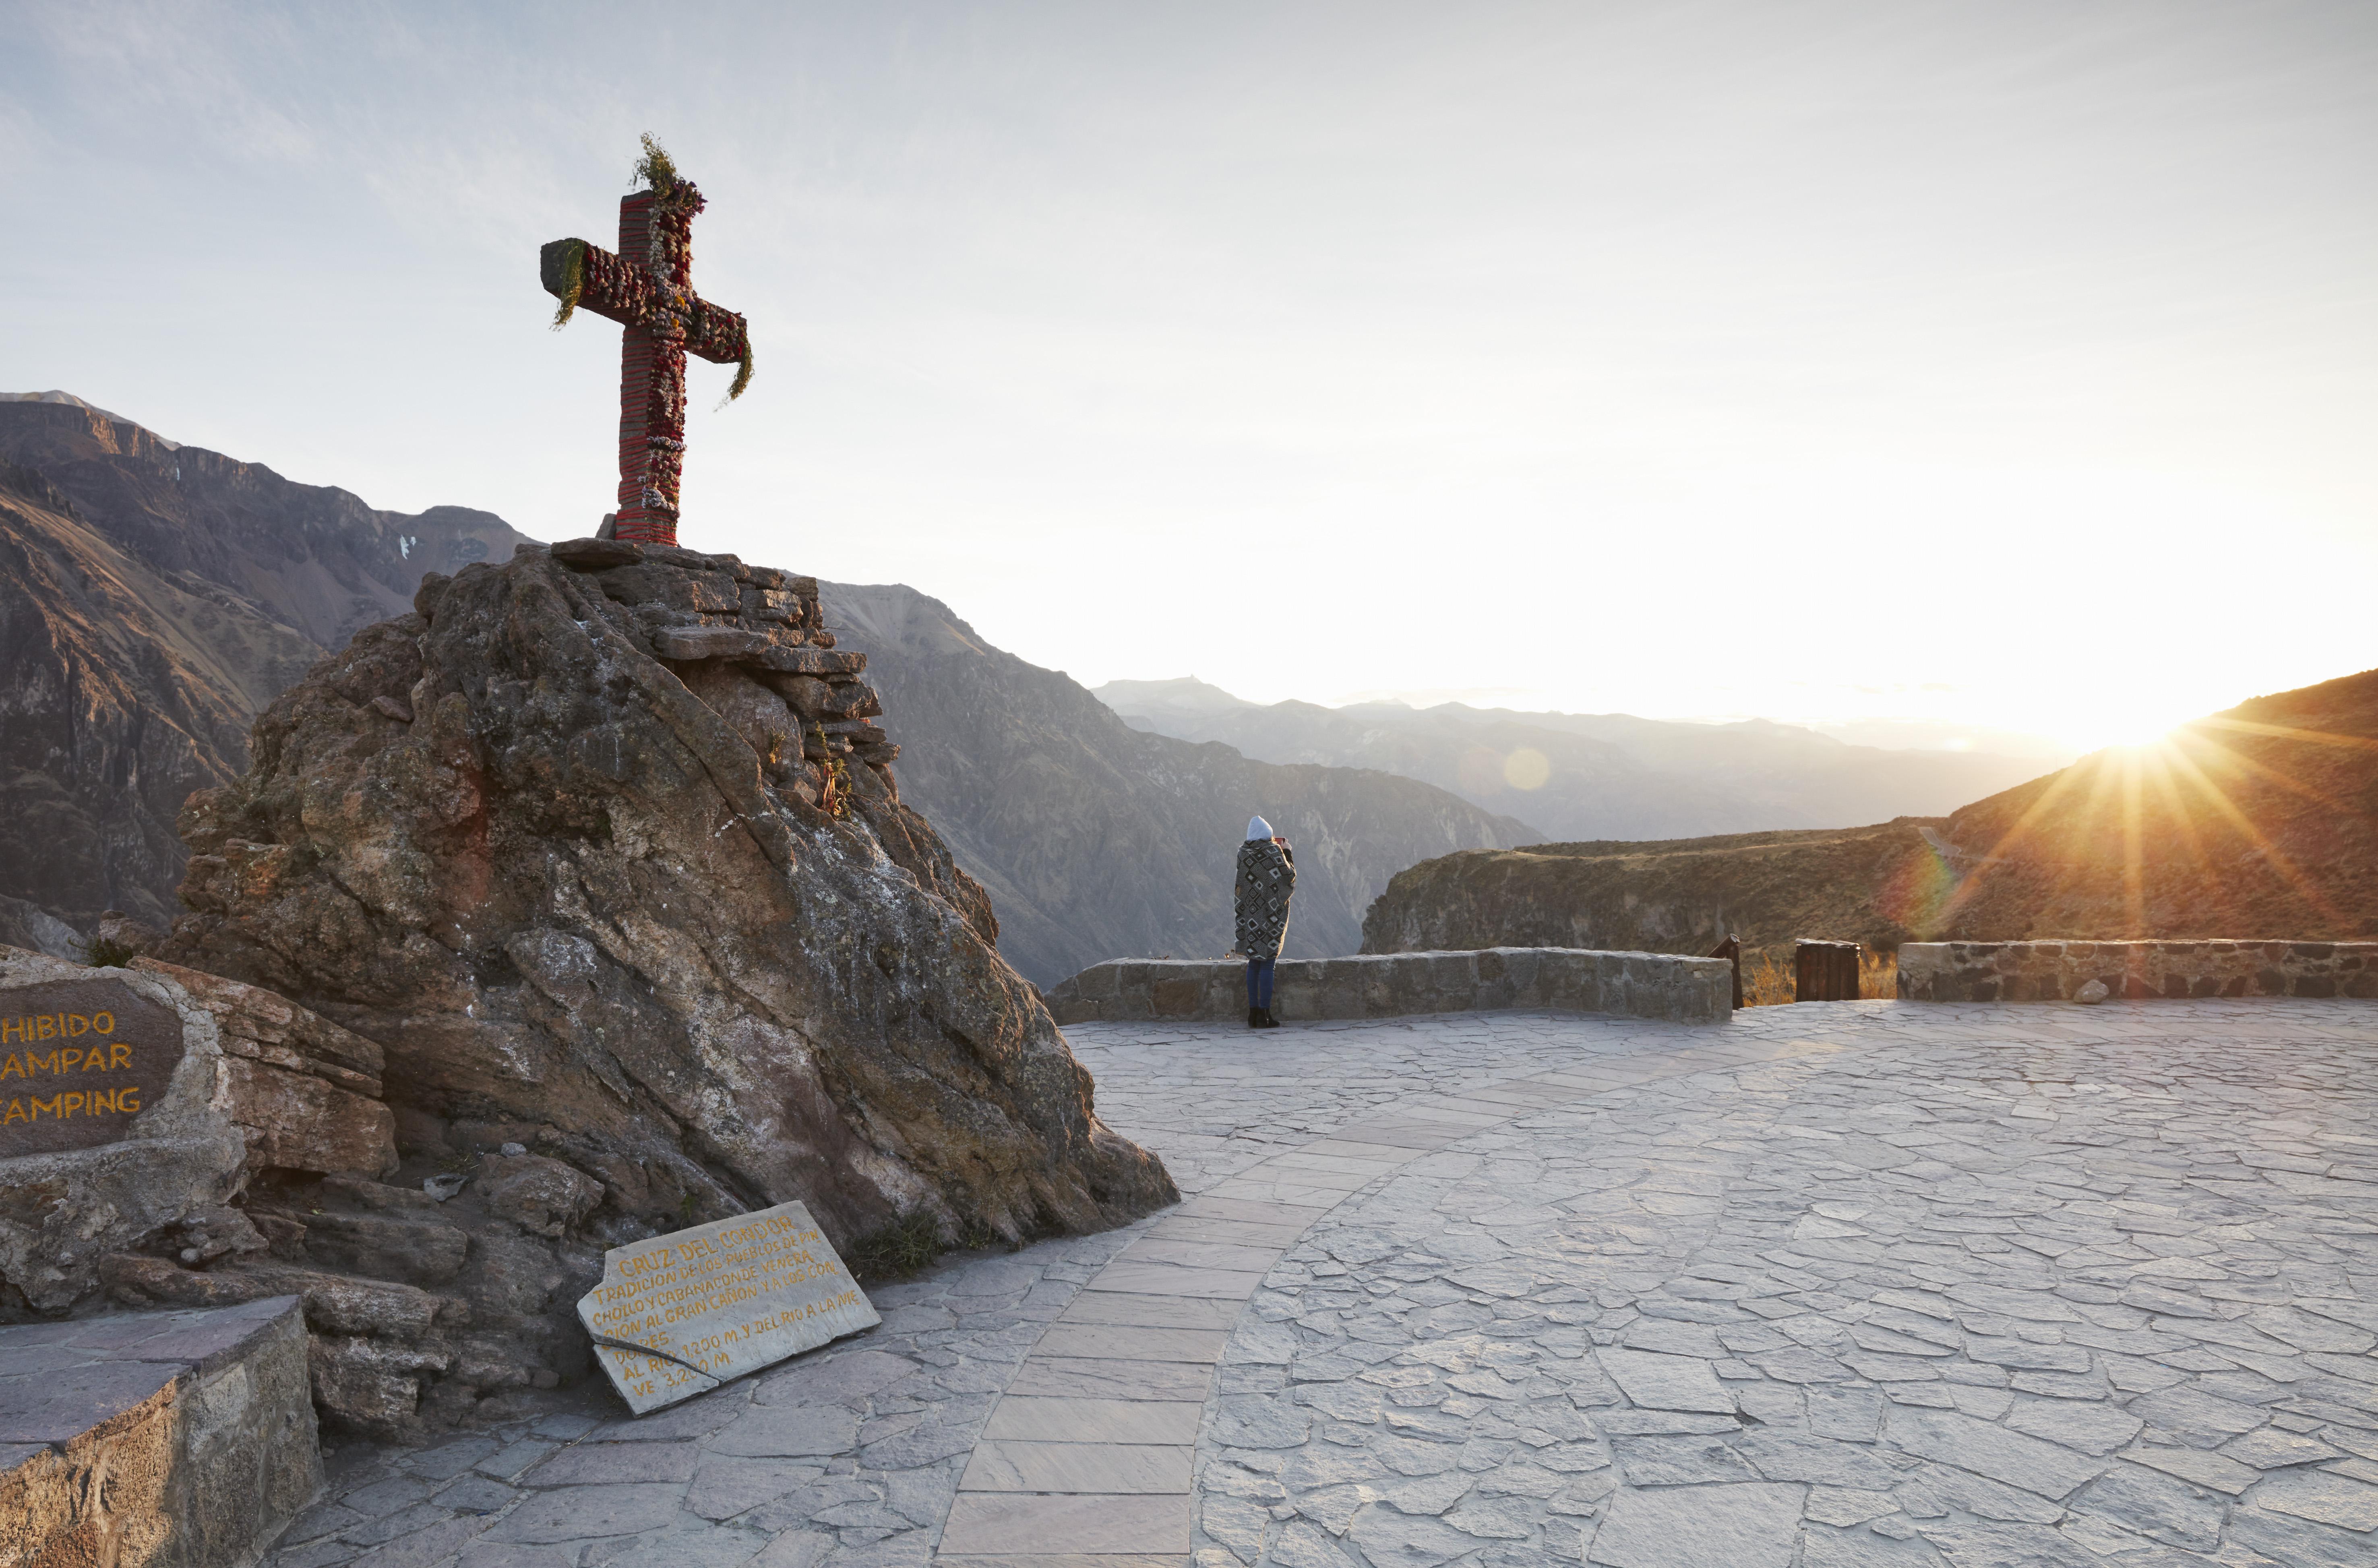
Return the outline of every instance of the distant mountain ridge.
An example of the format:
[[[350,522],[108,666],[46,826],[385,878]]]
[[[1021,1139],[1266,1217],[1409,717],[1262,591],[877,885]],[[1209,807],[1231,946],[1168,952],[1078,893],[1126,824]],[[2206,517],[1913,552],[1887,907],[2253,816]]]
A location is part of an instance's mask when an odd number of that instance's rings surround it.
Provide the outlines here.
[[[822,602],[840,646],[868,653],[870,679],[883,694],[884,726],[904,749],[895,768],[904,798],[923,813],[990,892],[1001,923],[1000,949],[1024,975],[1046,985],[1105,959],[1130,956],[1215,957],[1230,947],[1232,861],[1249,815],[1261,814],[1294,843],[1299,876],[1286,950],[1290,956],[1333,956],[1356,950],[1363,909],[1404,865],[1458,849],[1491,849],[1541,838],[1530,824],[1493,814],[1435,787],[1378,770],[1253,762],[1225,744],[1190,742],[1135,730],[1077,682],[993,647],[942,603],[906,586],[824,584]]]
[[[142,427],[80,402],[0,400],[0,459],[40,471],[83,518],[114,544],[164,571],[187,573],[263,607],[324,650],[340,647],[361,627],[408,610],[420,579],[428,571],[451,572],[473,561],[507,556],[528,538],[493,513],[447,505],[412,514],[376,510],[345,489],[292,482],[266,466],[162,438]]]
[[[1095,694],[1135,727],[1182,739],[1223,742],[1262,760],[1380,768],[1437,785],[1488,809],[1520,815],[1555,838],[1642,840],[1763,830],[1839,827],[1903,815],[1937,815],[2042,773],[2039,760],[1976,753],[1896,751],[1854,746],[1805,729],[1760,720],[1712,725],[1651,720],[1627,715],[1580,715],[1476,708],[1454,702],[1419,710],[1390,702],[1328,708],[1299,701],[1258,706],[1189,677],[1161,681],[1110,681]]]
[[[0,396],[0,941],[57,950],[63,927],[86,934],[109,907],[162,924],[173,917],[186,856],[174,823],[188,792],[226,782],[246,767],[249,722],[263,706],[363,626],[404,611],[423,573],[510,551],[526,538],[490,513],[442,507],[416,516],[373,510],[345,490],[295,484],[262,466],[170,440],[65,392]]]

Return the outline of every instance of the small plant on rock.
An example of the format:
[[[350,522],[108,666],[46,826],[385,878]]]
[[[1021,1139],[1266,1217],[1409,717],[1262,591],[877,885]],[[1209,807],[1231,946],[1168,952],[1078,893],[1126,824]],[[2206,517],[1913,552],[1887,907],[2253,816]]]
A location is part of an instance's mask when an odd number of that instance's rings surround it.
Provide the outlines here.
[[[121,941],[101,936],[96,936],[76,945],[84,963],[90,967],[122,967],[139,955],[139,949]]]
[[[921,1208],[852,1241],[845,1260],[855,1277],[863,1283],[883,1283],[907,1278],[930,1265],[943,1250],[934,1216]]]

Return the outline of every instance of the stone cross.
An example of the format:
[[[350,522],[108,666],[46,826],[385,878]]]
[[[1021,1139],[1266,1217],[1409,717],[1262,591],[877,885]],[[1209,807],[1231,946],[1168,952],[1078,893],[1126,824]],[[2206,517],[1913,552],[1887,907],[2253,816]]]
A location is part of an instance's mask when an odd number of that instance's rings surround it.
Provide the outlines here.
[[[698,297],[691,288],[691,223],[706,203],[693,184],[677,176],[666,158],[649,154],[641,170],[652,186],[621,199],[618,255],[573,237],[542,247],[541,273],[544,287],[562,302],[554,324],[558,328],[579,306],[624,326],[616,537],[643,543],[676,544],[685,439],[686,355],[741,367],[728,396],[739,396],[751,377],[751,355],[745,319]]]

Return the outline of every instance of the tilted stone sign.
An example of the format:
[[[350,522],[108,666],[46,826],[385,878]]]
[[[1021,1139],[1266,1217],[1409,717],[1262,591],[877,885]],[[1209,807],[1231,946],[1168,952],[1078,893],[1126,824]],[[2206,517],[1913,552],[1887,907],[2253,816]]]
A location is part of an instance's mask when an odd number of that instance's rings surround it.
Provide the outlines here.
[[[750,1371],[882,1321],[802,1203],[796,1201],[610,1249],[603,1281],[580,1301],[578,1309],[614,1386],[637,1415],[673,1404]]]
[[[22,986],[0,994],[0,1157],[75,1150],[124,1140],[139,1111],[162,1096],[185,1051],[182,1021],[173,1010],[139,995],[119,980],[91,979]]]

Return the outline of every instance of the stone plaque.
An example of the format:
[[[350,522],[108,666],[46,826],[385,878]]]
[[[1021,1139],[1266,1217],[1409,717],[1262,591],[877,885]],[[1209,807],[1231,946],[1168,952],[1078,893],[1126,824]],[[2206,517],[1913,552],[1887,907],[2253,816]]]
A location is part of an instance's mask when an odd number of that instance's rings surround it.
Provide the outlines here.
[[[880,1322],[880,1318],[801,1203],[796,1201],[610,1249],[603,1282],[579,1302],[579,1313],[617,1390],[639,1416],[705,1391],[749,1371]]]
[[[185,1051],[181,1019],[174,1010],[141,996],[120,980],[96,979],[40,983],[0,991],[0,1158],[84,1148],[123,1140],[137,1114],[162,1097]]]

